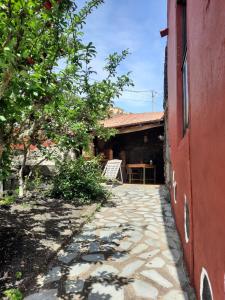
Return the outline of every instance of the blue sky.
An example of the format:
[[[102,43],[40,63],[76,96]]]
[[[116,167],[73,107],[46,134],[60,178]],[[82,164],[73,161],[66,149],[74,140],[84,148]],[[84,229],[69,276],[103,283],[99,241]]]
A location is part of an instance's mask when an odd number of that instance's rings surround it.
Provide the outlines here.
[[[93,64],[93,68],[98,72],[97,79],[101,79],[104,75],[103,67],[105,62],[105,58],[111,53],[129,48],[131,54],[122,64],[119,68],[119,74],[130,71],[132,72],[131,77],[135,86],[128,89],[134,92],[124,92],[122,96],[117,100],[115,100],[115,105],[120,107],[129,112],[147,112],[152,110],[151,97],[151,90],[156,91],[153,111],[162,111],[163,95],[163,77],[164,51],[166,39],[160,37],[159,31],[166,28],[166,0],[105,0],[105,3],[96,10],[88,17],[87,22],[84,28],[84,39],[87,41],[92,41],[96,47],[98,54]],[[138,93],[134,91],[146,91]]]

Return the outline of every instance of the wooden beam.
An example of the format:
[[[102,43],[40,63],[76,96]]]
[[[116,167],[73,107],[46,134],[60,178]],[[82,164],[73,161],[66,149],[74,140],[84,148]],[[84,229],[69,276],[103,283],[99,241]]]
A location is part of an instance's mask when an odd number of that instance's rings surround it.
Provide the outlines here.
[[[165,125],[162,123],[155,123],[155,124],[139,125],[127,127],[115,128],[117,129],[117,133],[115,134],[122,134],[136,132],[145,130],[153,128],[162,127]]]
[[[169,32],[169,29],[167,28],[165,29],[160,31],[160,36],[163,37],[168,36]]]

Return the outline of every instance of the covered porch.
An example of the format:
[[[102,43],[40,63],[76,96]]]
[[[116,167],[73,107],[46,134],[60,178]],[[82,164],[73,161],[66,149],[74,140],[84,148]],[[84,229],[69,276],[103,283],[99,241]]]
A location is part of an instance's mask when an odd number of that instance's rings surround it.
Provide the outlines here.
[[[155,184],[164,183],[164,172],[163,149],[164,123],[162,113],[146,113],[142,114],[126,114],[114,116],[110,119],[105,121],[104,126],[117,129],[117,134],[108,141],[105,142],[96,138],[94,143],[95,147],[95,154],[97,155],[101,154],[103,157],[103,164],[109,160],[114,159],[118,159],[122,160],[122,170],[124,182],[132,183],[151,184]]]

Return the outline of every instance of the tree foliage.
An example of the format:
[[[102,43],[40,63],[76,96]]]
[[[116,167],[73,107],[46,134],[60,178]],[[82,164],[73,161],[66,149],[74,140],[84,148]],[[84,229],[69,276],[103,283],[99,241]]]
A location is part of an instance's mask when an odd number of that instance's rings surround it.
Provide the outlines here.
[[[44,140],[50,139],[63,149],[84,147],[88,145],[91,137],[90,132],[94,132],[98,135],[108,136],[102,128],[98,121],[105,118],[114,98],[119,96],[124,87],[131,84],[128,74],[117,76],[117,67],[128,54],[126,49],[120,54],[114,53],[107,58],[105,69],[107,73],[106,78],[99,82],[91,80],[91,76],[94,72],[91,67],[91,63],[96,54],[96,50],[92,42],[84,44],[82,30],[88,15],[104,1],[100,0],[90,0],[79,10],[77,6],[77,1],[67,0],[1,0],[0,7],[0,135],[1,177],[4,177],[10,164],[10,155],[13,145],[19,144],[23,145],[25,162],[31,144],[38,145],[41,150],[46,151],[42,146]]]

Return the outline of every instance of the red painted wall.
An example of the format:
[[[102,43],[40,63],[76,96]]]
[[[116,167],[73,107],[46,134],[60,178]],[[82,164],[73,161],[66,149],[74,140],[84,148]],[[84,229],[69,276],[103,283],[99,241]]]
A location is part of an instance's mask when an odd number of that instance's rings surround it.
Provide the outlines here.
[[[172,168],[175,172],[175,180],[177,184],[177,203],[175,204],[173,198],[173,191],[171,187],[172,203],[178,228],[182,241],[186,260],[191,279],[195,286],[198,298],[200,299],[200,277],[202,266],[207,270],[212,286],[214,300],[224,300],[225,246],[225,0],[187,0],[187,51],[189,83],[190,119],[189,128],[183,138],[182,131],[182,83],[180,38],[181,34],[180,7],[175,0],[168,0],[168,25],[169,29],[168,44],[168,114],[169,140],[171,148],[171,156]],[[184,230],[184,194],[186,195],[191,215],[191,233],[189,242],[185,243]]]

